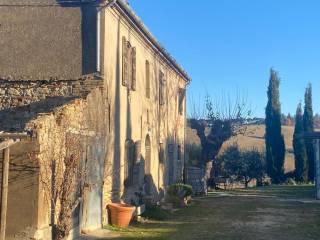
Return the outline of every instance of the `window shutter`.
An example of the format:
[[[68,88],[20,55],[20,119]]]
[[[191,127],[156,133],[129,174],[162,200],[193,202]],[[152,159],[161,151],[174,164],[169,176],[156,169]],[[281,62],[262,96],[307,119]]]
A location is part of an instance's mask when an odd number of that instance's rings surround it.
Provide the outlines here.
[[[134,92],[136,89],[136,49],[134,46],[131,50],[131,88]]]
[[[160,71],[159,76],[160,81],[159,83],[160,87],[159,92],[159,103],[160,105],[164,105],[166,100],[166,79],[165,81],[163,72]]]
[[[146,61],[146,67],[145,65],[146,71],[146,97],[149,98],[150,98],[150,65],[149,61]]]
[[[135,144],[135,163],[140,163],[141,159],[141,141],[139,140],[140,141],[136,141]]]
[[[122,85],[124,86],[128,86],[129,78],[128,80],[129,72],[129,61],[128,57],[129,53],[128,42],[127,42],[125,37],[123,37],[122,42]]]
[[[179,99],[179,114],[182,115],[183,115],[184,107],[185,91],[185,89],[179,88],[179,95],[178,93]]]

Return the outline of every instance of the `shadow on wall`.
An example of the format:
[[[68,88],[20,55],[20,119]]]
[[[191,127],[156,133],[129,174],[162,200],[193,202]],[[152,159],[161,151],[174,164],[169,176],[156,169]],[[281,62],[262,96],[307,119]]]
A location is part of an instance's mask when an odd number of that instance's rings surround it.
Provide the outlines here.
[[[142,156],[138,161],[134,163],[132,167],[133,167],[132,176],[129,176],[125,179],[124,184],[125,188],[121,198],[125,203],[130,204],[137,206],[145,203],[149,203],[153,204],[161,200],[164,196],[163,190],[158,191],[158,189],[151,174],[146,173],[145,168],[145,161]]]
[[[120,38],[121,40],[120,31],[120,19],[118,22],[117,43],[118,43],[116,51],[117,53],[116,65],[115,88],[115,95],[114,118],[114,148],[113,157],[114,163],[113,161],[112,180],[112,190],[111,201],[114,202],[119,202],[120,200],[120,192],[121,182],[120,175],[121,165],[120,142],[120,122],[121,112],[119,111],[120,107],[120,81],[121,83],[120,75],[121,77],[120,70],[121,57],[120,54]]]

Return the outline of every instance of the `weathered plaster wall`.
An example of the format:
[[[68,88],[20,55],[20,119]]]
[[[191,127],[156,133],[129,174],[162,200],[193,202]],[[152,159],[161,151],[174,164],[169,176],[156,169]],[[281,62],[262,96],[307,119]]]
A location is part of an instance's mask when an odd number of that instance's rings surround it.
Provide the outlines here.
[[[7,216],[6,239],[10,239],[14,236],[17,239],[29,239],[26,237],[32,235],[36,232],[37,224],[38,198],[38,173],[37,163],[32,161],[26,157],[28,153],[34,151],[38,147],[36,143],[31,143],[28,141],[24,141],[17,144],[10,148],[10,157],[9,186],[8,201]],[[3,157],[1,153],[0,157],[0,161],[3,162]]]
[[[113,123],[110,141],[111,148],[113,151],[109,153],[108,158],[114,160],[114,168],[120,170],[119,177],[114,184],[113,192],[123,197],[127,191],[123,185],[124,177],[124,168],[126,159],[125,154],[125,141],[131,138],[134,142],[141,141],[141,158],[145,159],[146,154],[145,141],[148,134],[151,139],[151,174],[154,187],[156,191],[162,191],[168,184],[168,171],[169,167],[168,158],[168,144],[174,144],[173,160],[175,175],[175,181],[180,181],[182,176],[183,156],[180,162],[177,159],[177,147],[180,143],[182,154],[184,150],[185,111],[182,116],[178,114],[178,89],[186,87],[186,83],[163,59],[141,36],[117,10],[113,8],[105,11],[105,27],[106,31],[104,39],[105,44],[104,63],[104,73],[106,84],[111,101],[112,123]],[[126,87],[122,86],[122,39],[123,35],[129,41],[132,46],[136,48],[137,59],[136,68],[137,70],[136,75],[137,83],[136,91],[128,91]],[[167,85],[166,90],[166,104],[159,108],[159,71],[164,72]],[[146,76],[145,63],[147,59],[150,62],[151,78],[151,99],[146,98]],[[159,145],[163,143],[165,154],[165,159],[163,164],[159,164]],[[105,197],[106,203],[109,197]],[[126,201],[130,200],[130,196]]]
[[[68,1],[71,4],[61,4],[61,0],[0,0],[0,78],[37,80],[64,79],[62,80],[77,79],[82,75],[95,72],[96,58],[96,8],[92,6],[79,4],[79,0]]]

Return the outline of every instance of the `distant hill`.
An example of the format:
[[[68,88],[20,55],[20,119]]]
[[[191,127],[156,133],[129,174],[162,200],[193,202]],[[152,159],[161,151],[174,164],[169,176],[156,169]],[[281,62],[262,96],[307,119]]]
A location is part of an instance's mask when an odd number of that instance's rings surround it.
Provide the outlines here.
[[[265,124],[259,125],[251,125],[247,126],[247,129],[245,135],[239,135],[230,139],[226,142],[224,144],[221,150],[222,153],[226,148],[228,146],[234,143],[238,143],[239,147],[245,149],[249,149],[254,147],[261,151],[265,151],[265,141],[264,137],[265,133]],[[282,126],[282,132],[284,136],[286,147],[285,168],[285,172],[289,172],[294,170],[295,166],[294,161],[294,156],[292,143],[294,128],[293,126]]]
[[[226,148],[226,147],[236,142],[237,142],[240,147],[244,149],[249,149],[255,147],[261,151],[265,151],[265,142],[264,138],[265,132],[265,124],[250,124],[245,126],[247,129],[245,135],[239,135],[230,139],[222,145],[221,154]],[[293,151],[292,142],[294,127],[292,126],[282,126],[282,131],[285,139],[286,149],[285,168],[285,172],[289,172],[294,170],[295,166],[294,165],[294,156]],[[197,135],[195,130],[191,129],[188,126],[187,130],[186,143],[187,161],[193,164],[195,163],[199,153],[199,149],[200,141]]]

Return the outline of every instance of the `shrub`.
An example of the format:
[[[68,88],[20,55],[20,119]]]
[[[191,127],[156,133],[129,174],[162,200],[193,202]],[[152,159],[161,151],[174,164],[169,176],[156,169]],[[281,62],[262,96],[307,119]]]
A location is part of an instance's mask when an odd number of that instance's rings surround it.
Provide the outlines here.
[[[141,216],[147,219],[154,220],[165,220],[169,217],[169,213],[165,210],[159,207],[159,206],[154,205],[152,206],[147,206],[146,210]]]
[[[169,186],[167,192],[170,197],[179,197],[177,198],[183,199],[192,195],[193,191],[192,186],[180,183],[178,183]]]

